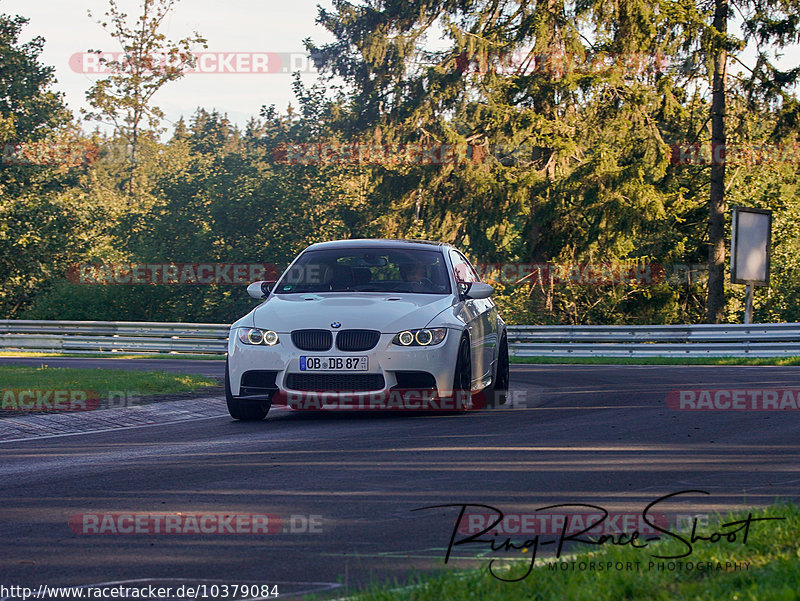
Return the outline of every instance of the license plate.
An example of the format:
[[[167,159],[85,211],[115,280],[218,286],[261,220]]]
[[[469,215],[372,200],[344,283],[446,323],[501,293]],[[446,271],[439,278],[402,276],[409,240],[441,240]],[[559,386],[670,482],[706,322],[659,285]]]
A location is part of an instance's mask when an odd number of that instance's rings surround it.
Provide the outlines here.
[[[368,357],[314,357],[300,356],[300,371],[368,371]]]

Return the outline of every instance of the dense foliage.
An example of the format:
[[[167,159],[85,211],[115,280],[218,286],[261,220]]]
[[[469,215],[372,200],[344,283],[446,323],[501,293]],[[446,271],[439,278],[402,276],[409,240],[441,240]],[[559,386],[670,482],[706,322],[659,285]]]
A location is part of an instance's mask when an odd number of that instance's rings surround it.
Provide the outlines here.
[[[498,271],[487,270],[507,319],[516,323],[699,323],[706,318],[709,230],[711,62],[719,48],[711,23],[715,2],[536,3],[525,0],[335,0],[333,11],[320,11],[319,20],[338,40],[320,47],[306,42],[324,76],[310,89],[295,81],[298,106],[282,112],[267,106],[241,130],[220,114],[201,109],[160,140],[154,127],[136,130],[136,187],[130,185],[131,132],[108,137],[86,134],[65,114],[51,85],[51,70],[37,63],[42,40],[21,46],[17,39],[24,20],[0,15],[0,139],[23,142],[63,139],[97,150],[83,164],[3,164],[0,168],[0,313],[7,318],[144,320],[227,322],[254,305],[240,285],[81,285],[66,278],[71,265],[90,263],[270,263],[283,266],[308,243],[336,238],[389,237],[438,239],[458,245],[478,264],[561,264],[562,276],[498,277]],[[756,321],[800,321],[800,202],[798,191],[800,105],[789,87],[798,73],[777,71],[764,56],[754,71],[730,76],[726,85],[726,203],[774,210],[772,287],[756,292]],[[789,0],[778,5],[751,4],[741,39],[726,37],[725,50],[734,57],[748,36],[795,43],[797,7]],[[743,287],[728,285],[727,320],[741,321]],[[589,272],[623,273],[619,266],[654,277],[590,279]],[[570,282],[563,273],[586,271]]]

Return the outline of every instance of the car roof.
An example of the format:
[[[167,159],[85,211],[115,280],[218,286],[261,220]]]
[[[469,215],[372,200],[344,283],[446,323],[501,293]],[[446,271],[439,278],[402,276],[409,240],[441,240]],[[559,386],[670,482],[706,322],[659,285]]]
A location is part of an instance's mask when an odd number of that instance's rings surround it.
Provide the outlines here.
[[[429,250],[433,247],[440,248],[450,248],[451,245],[441,242],[425,240],[383,239],[345,239],[312,244],[304,250],[325,250],[335,248],[376,248],[387,249],[385,248],[406,249],[415,248]]]

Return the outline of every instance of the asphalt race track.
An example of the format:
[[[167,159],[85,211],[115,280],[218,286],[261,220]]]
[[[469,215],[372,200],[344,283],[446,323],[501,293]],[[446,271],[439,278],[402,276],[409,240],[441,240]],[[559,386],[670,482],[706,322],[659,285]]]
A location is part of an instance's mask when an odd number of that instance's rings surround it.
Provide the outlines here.
[[[456,546],[447,567],[443,562],[459,507],[412,511],[430,505],[473,503],[494,506],[507,513],[532,511],[553,503],[598,504],[609,511],[640,514],[647,503],[674,492],[696,489],[709,492],[683,495],[659,505],[665,515],[692,515],[765,505],[779,498],[800,498],[799,411],[679,411],[666,406],[667,392],[682,389],[762,389],[796,387],[800,368],[788,367],[512,365],[512,385],[516,407],[455,415],[316,413],[275,408],[264,423],[238,423],[227,417],[223,400],[203,416],[132,428],[112,423],[95,431],[0,442],[0,582],[17,585],[85,585],[115,582],[157,583],[164,586],[205,583],[278,584],[282,599],[313,591],[338,598],[365,584],[403,578],[413,571],[486,566],[485,546]],[[70,529],[71,516],[114,512],[275,514],[281,518],[280,532],[265,534],[84,534]],[[87,367],[156,368],[221,376],[220,361],[151,361],[87,359],[3,359],[0,364],[27,362]]]

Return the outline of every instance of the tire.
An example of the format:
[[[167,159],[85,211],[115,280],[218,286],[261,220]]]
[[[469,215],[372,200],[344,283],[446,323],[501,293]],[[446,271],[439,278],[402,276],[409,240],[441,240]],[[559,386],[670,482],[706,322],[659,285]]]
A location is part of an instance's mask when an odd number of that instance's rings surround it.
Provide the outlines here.
[[[487,404],[490,408],[506,403],[509,386],[510,376],[510,370],[508,348],[507,338],[504,332],[499,346],[495,376],[491,386],[485,391],[488,397]]]
[[[230,387],[230,378],[228,364],[226,359],[225,376],[224,382],[226,401],[229,413],[234,419],[242,421],[261,421],[266,417],[271,405],[271,401],[247,401],[238,399],[232,395]]]
[[[472,379],[471,352],[469,340],[468,336],[464,335],[461,339],[459,344],[454,371],[454,377],[452,391],[454,399],[468,399],[467,408],[471,407],[471,383]]]

